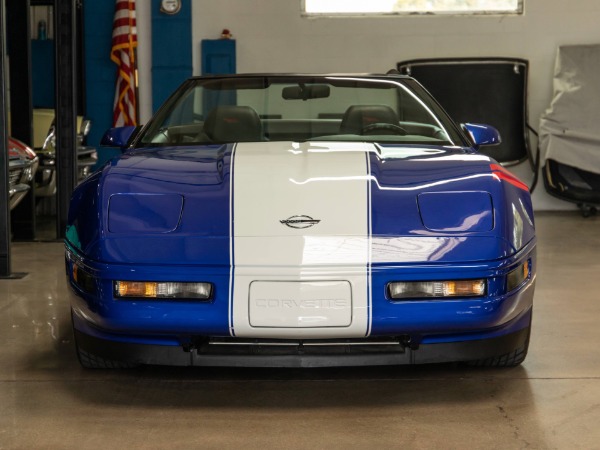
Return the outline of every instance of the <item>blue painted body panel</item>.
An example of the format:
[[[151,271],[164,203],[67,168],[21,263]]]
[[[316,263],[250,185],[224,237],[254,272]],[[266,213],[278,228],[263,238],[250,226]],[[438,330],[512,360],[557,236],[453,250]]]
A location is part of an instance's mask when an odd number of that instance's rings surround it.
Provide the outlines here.
[[[430,192],[419,194],[417,200],[421,219],[425,227],[430,231],[445,232],[467,232],[478,233],[491,231],[494,226],[492,195],[484,191],[471,191],[469,192]],[[440,214],[441,210],[445,214]]]
[[[121,127],[112,128],[106,131],[102,137],[100,143],[101,146],[116,147],[125,148],[132,135],[137,127],[135,126],[127,126]]]
[[[224,145],[184,149],[164,148],[131,151],[110,163],[80,186],[75,192],[69,218],[69,227],[75,226],[78,234],[79,250],[90,259],[109,263],[180,264],[228,265],[230,261],[214,249],[229,247],[229,182],[232,145]],[[437,237],[441,244],[424,261],[453,262],[498,260],[512,255],[534,238],[533,211],[528,194],[494,176],[490,168],[490,158],[469,154],[465,150],[449,149],[432,159],[422,148],[423,158],[413,146],[414,157],[382,160],[375,151],[369,154],[371,164],[372,226],[374,236],[406,237]],[[183,195],[185,203],[179,225],[173,234],[157,236],[140,232],[108,233],[108,206],[113,195],[131,193]],[[487,231],[449,231],[431,230],[423,225],[417,199],[420,193],[462,192],[489,192],[493,199],[494,229]],[[472,216],[467,210],[452,212],[452,221],[463,222]],[[131,214],[142,218],[147,211],[141,210]],[[519,233],[513,233],[516,219],[519,224]]]
[[[533,274],[536,266],[535,252],[533,242],[527,249],[512,258],[495,262],[465,265],[447,264],[426,266],[418,265],[377,265],[372,268],[373,316],[372,335],[412,334],[415,340],[434,339],[447,342],[458,341],[475,333],[498,329],[529,311],[532,306],[534,276],[515,292],[505,293],[505,274],[527,260],[531,261]],[[229,267],[175,267],[131,265],[121,266],[84,263],[74,252],[70,253],[70,264],[76,261],[100,280],[95,294],[85,294],[70,280],[73,307],[80,317],[84,317],[98,329],[147,337],[154,342],[163,338],[172,342],[194,335],[228,336],[228,307]],[[489,278],[488,296],[481,299],[463,299],[396,302],[386,297],[386,286],[389,281],[452,279],[466,277],[471,278]],[[209,302],[114,300],[112,293],[113,279],[159,281],[166,280],[189,281],[211,281],[215,287],[214,299]]]
[[[193,336],[228,336],[231,267],[230,240],[230,186],[232,145],[180,148],[167,147],[132,150],[112,161],[78,187],[73,196],[67,231],[67,270],[70,280],[75,327],[89,335],[117,341],[180,346]],[[388,262],[373,262],[370,267],[372,303],[372,335],[411,334],[417,342],[451,342],[504,334],[524,327],[530,314],[535,280],[535,235],[531,202],[527,193],[493,175],[490,165],[493,161],[468,149],[448,148],[431,155],[431,148],[387,146],[387,150],[403,153],[404,157],[384,158],[378,152],[370,152],[372,239],[394,240],[414,248],[420,259]],[[397,302],[387,299],[386,286],[389,281],[457,279],[488,278],[488,292],[485,298]],[[112,283],[114,279],[138,281],[208,281],[214,284],[214,297],[210,302],[114,300]],[[442,208],[444,196],[462,192],[488,193],[492,216],[471,227],[459,226],[472,220],[473,209],[455,202],[450,217],[451,230],[444,230],[442,226],[426,227],[422,219],[429,209]],[[120,205],[114,212],[127,207],[133,216],[156,227],[142,232],[147,225],[111,221],[111,199],[139,193],[183,199],[183,207],[155,207],[135,201]],[[505,292],[506,274],[527,261],[532,265],[531,276],[518,290]],[[73,281],[70,268],[74,261],[97,280],[95,292],[84,293]],[[474,200],[485,203],[485,195],[475,194]],[[424,195],[421,205],[425,212],[419,210],[419,195]]]
[[[497,145],[501,143],[501,139],[500,134],[497,129],[488,125],[467,123],[463,125],[473,139],[474,143],[477,147],[486,146],[492,146]]]

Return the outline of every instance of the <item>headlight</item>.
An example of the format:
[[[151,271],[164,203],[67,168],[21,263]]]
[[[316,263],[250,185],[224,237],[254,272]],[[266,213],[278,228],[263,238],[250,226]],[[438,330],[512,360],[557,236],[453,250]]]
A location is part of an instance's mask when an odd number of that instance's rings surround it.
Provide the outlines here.
[[[478,279],[476,280],[433,281],[403,282],[393,282],[388,284],[388,294],[391,299],[420,299],[441,298],[464,297],[480,297],[485,295],[486,289],[486,283],[484,279]]]
[[[209,300],[212,295],[212,284],[204,282],[154,282],[132,281],[116,281],[114,284],[114,291],[115,297],[124,298],[145,298],[168,299],[172,298],[183,299],[188,299]]]
[[[529,276],[530,270],[529,260],[523,264],[507,274],[507,293],[519,287]]]

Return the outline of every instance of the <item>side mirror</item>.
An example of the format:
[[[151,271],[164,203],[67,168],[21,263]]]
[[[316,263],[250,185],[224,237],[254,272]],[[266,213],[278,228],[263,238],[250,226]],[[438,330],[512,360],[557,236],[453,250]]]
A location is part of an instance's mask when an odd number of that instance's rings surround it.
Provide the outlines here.
[[[462,125],[463,129],[469,134],[476,148],[484,146],[491,146],[498,145],[502,142],[500,134],[497,129],[491,126],[483,124],[478,124],[466,123]]]
[[[101,140],[100,145],[104,146],[115,147],[119,147],[124,150],[138,133],[141,128],[140,126],[127,126],[125,127],[121,127],[111,128],[105,132]]]

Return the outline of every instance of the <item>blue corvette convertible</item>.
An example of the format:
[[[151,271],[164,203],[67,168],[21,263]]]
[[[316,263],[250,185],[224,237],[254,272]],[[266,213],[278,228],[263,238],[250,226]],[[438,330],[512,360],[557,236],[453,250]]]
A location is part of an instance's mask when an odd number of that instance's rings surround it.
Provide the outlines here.
[[[102,143],[122,147],[123,152],[79,185],[72,196],[66,234],[66,265],[77,351],[82,366],[90,368],[116,368],[147,364],[218,366],[311,366],[409,364],[453,361],[486,366],[515,366],[525,359],[529,341],[536,270],[534,217],[528,187],[477,149],[501,142],[497,130],[485,125],[455,124],[415,79],[398,75],[248,75],[195,77],[182,84],[145,127],[109,129]]]

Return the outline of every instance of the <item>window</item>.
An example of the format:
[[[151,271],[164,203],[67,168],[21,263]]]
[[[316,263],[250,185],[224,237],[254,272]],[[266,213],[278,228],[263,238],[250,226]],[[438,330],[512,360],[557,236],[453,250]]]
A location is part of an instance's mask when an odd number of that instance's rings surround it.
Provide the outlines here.
[[[514,14],[523,12],[523,0],[304,0],[304,12],[308,15],[383,15],[406,14],[496,14]]]

